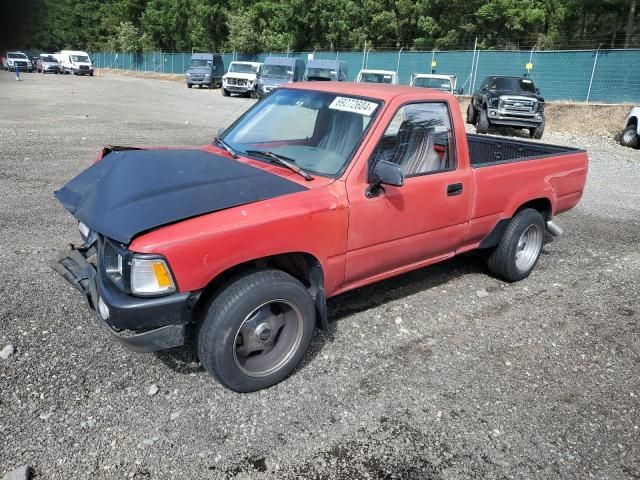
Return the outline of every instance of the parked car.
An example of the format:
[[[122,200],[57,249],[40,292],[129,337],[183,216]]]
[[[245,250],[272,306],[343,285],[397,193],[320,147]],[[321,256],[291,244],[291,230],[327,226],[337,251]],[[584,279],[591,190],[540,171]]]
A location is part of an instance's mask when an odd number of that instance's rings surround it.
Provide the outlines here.
[[[305,63],[303,59],[288,57],[267,57],[263,64],[259,81],[257,93],[260,99],[283,84],[290,83],[300,82],[304,80]]]
[[[62,73],[77,75],[86,75],[93,76],[94,70],[90,57],[85,51],[61,50],[56,56],[54,53],[54,58],[58,59],[62,68]]]
[[[467,123],[475,125],[477,133],[487,133],[492,125],[528,129],[531,137],[538,139],[542,138],[545,126],[544,99],[531,79],[519,77],[489,76],[484,79],[472,97],[467,112]]]
[[[415,73],[411,75],[411,86],[427,88],[433,88],[451,93],[452,94],[463,95],[463,88],[457,89],[456,90],[457,76],[453,75],[425,74],[419,74]]]
[[[222,95],[227,96],[233,93],[249,95],[253,98],[257,98],[258,79],[260,75],[260,70],[263,63],[255,62],[232,61],[227,72],[222,78],[223,83],[222,88]]]
[[[489,271],[509,283],[527,278],[538,262],[546,232],[556,236],[563,232],[553,218],[578,204],[586,181],[588,159],[585,150],[466,134],[457,99],[437,90],[350,83],[306,82],[282,85],[246,113],[209,145],[185,149],[106,147],[93,164],[55,193],[59,201],[78,220],[83,246],[73,248],[58,261],[54,269],[83,294],[105,330],[136,351],[153,351],[183,345],[188,331],[196,332],[197,354],[202,365],[223,384],[236,391],[247,392],[272,386],[294,371],[308,348],[316,325],[328,329],[326,298],[476,249],[487,250]]]
[[[620,145],[625,146],[636,148],[640,147],[640,107],[634,107],[629,113],[624,122],[624,129],[620,137]]]
[[[26,54],[18,51],[14,51],[12,52],[7,52],[4,58],[3,62],[3,66],[4,70],[13,71],[18,67],[21,72],[32,72],[34,67],[32,63],[29,59]]]
[[[62,69],[60,64],[56,58],[51,54],[41,54],[36,63],[36,68],[39,73],[53,73],[57,74],[61,73]]]
[[[355,81],[359,83],[380,83],[391,84],[395,85],[399,83],[398,73],[394,71],[380,70],[374,70],[362,69],[358,74]]]
[[[214,53],[195,53],[192,54],[189,66],[185,74],[186,83],[188,88],[192,88],[193,85],[198,85],[199,87],[206,86],[210,88],[217,87],[221,87],[223,83],[224,67],[222,56]]]
[[[307,81],[348,81],[348,69],[346,61],[336,60],[328,60],[318,59],[308,61],[305,71],[304,78]]]

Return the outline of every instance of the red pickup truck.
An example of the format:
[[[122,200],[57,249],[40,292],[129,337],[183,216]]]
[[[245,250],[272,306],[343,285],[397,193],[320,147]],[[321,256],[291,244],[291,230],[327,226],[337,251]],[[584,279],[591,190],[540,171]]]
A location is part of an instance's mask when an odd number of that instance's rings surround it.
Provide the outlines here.
[[[284,85],[255,105],[206,147],[187,149],[105,147],[95,163],[55,193],[66,209],[77,219],[84,244],[69,251],[53,267],[84,295],[105,329],[135,351],[153,351],[183,345],[188,331],[196,335],[197,354],[204,367],[219,381],[233,390],[246,392],[268,387],[284,379],[300,362],[310,342],[315,327],[328,328],[326,298],[475,249],[487,249],[489,271],[510,282],[526,278],[537,263],[547,233],[558,235],[563,231],[551,218],[577,205],[586,181],[588,158],[584,150],[467,134],[456,98],[442,91],[384,85],[315,82]]]

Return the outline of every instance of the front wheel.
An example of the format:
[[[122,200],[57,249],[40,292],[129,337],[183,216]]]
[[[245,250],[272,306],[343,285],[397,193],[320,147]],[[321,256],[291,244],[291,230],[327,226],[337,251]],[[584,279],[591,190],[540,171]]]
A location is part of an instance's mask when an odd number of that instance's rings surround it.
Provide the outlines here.
[[[497,276],[511,282],[522,280],[529,275],[537,263],[542,249],[545,229],[543,216],[537,210],[526,208],[517,213],[510,222],[498,246],[488,258],[487,265],[490,271]]]
[[[187,83],[187,87],[190,88],[192,88],[193,85],[189,83]]]
[[[310,343],[315,325],[315,308],[311,297],[305,286],[289,274],[278,270],[258,270],[243,275],[233,281],[210,303],[198,333],[198,355],[201,363],[220,383],[233,390],[240,392],[250,392],[273,386],[288,376],[301,361]]]
[[[473,125],[476,123],[477,117],[477,112],[471,101],[467,109],[467,112],[466,123]]]
[[[637,134],[635,125],[629,125],[622,133],[620,139],[620,144],[623,146],[631,147],[635,148],[639,146],[640,140]]]
[[[227,89],[223,88],[222,89],[222,95],[226,97],[227,97],[231,94],[230,93]]]
[[[487,110],[484,108],[479,111],[476,128],[476,132],[479,134],[488,134],[490,124],[488,119]]]
[[[529,129],[531,139],[532,138],[537,139],[541,139],[543,135],[545,127],[545,123],[544,118],[542,121],[537,127]]]

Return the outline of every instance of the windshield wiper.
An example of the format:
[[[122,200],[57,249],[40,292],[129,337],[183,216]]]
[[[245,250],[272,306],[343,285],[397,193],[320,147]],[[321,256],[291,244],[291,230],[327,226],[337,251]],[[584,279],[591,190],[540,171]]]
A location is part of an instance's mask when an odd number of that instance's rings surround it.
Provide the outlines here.
[[[220,139],[220,138],[216,137],[215,139],[214,137],[214,142],[218,143],[221,146],[233,157],[231,158],[237,159],[238,155],[233,148],[230,147],[227,143]]]
[[[295,172],[302,176],[306,181],[310,181],[314,179],[314,177],[296,165],[294,164],[295,160],[288,157],[273,153],[269,151],[255,150],[248,150],[244,153],[251,155],[261,155],[270,158],[271,162],[278,164]]]

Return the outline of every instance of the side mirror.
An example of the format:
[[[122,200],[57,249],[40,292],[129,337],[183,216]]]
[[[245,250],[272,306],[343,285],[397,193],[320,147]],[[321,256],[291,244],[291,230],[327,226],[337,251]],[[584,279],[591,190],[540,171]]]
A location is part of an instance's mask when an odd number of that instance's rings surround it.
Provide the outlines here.
[[[536,92],[539,96],[540,92],[540,89],[538,88],[536,88]]]
[[[404,182],[404,175],[399,165],[385,160],[379,160],[376,164],[372,173],[370,181],[371,183],[365,195],[370,198],[379,195],[382,185],[387,185],[399,187],[403,186]]]
[[[464,89],[465,88],[461,87],[457,89],[456,92],[457,95],[463,95],[464,93]]]

